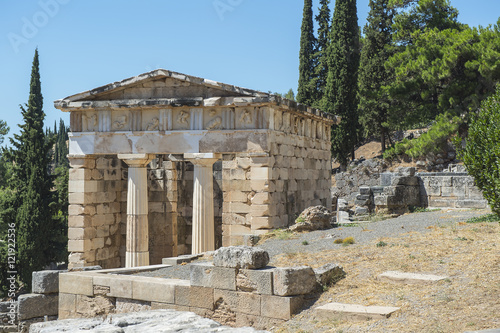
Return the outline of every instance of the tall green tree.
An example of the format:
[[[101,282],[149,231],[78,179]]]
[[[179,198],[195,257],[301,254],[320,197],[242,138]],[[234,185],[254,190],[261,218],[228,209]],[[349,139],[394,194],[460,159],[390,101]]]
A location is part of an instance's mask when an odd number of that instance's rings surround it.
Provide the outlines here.
[[[14,168],[13,187],[16,191],[13,204],[16,212],[15,218],[17,241],[17,254],[19,277],[27,289],[31,289],[32,271],[40,270],[54,259],[53,245],[50,240],[53,232],[53,224],[51,207],[52,197],[51,189],[52,185],[52,178],[49,173],[51,143],[46,138],[44,131],[44,124],[43,99],[41,91],[38,50],[36,50],[33,60],[28,103],[25,107],[21,106],[24,123],[20,125],[20,134],[15,134],[11,141],[13,148],[9,153]]]
[[[390,5],[399,9],[399,14],[394,17],[394,32],[393,37],[396,44],[405,46],[413,43],[414,39],[411,35],[418,31],[423,32],[427,29],[436,29],[440,30],[453,29],[460,29],[465,26],[457,21],[459,12],[456,8],[452,7],[449,0],[390,0]]]
[[[299,76],[297,96],[297,102],[312,106],[316,99],[315,66],[315,57],[314,57],[316,41],[314,34],[312,0],[304,0],[303,19],[301,29],[300,49],[299,56]]]
[[[315,103],[312,105],[316,107],[321,107],[321,100],[323,97],[328,75],[328,55],[327,53],[330,40],[329,39],[331,16],[329,5],[331,0],[320,0],[319,14],[315,18],[318,25],[317,47],[315,52],[316,64],[315,72],[316,80],[316,89],[317,93]]]
[[[381,150],[385,152],[386,144],[386,140],[389,130],[387,121],[390,103],[388,95],[383,88],[393,76],[391,71],[385,68],[384,64],[395,50],[392,46],[392,27],[395,10],[388,5],[389,0],[370,0],[370,10],[364,30],[365,35],[361,55],[359,77],[359,115],[365,136],[374,135],[379,135],[381,142]]]
[[[336,0],[330,34],[330,44],[328,50],[328,72],[326,88],[322,101],[322,109],[342,117],[341,123],[332,127],[332,153],[336,160],[343,166],[347,164],[349,157],[354,158],[354,148],[358,141],[358,131],[359,123],[357,110],[358,106],[357,90],[358,86],[358,73],[360,57],[359,29],[357,21],[356,0]]]
[[[389,121],[393,127],[401,129],[427,124],[439,115],[447,112],[453,115],[465,116],[470,112],[478,109],[482,100],[494,93],[496,84],[500,79],[500,24],[486,28],[469,28],[461,30],[448,29],[441,31],[436,29],[413,33],[414,42],[412,46],[407,46],[404,51],[392,56],[388,62],[389,67],[394,68],[395,77],[388,86],[388,91],[398,107],[391,110]]]

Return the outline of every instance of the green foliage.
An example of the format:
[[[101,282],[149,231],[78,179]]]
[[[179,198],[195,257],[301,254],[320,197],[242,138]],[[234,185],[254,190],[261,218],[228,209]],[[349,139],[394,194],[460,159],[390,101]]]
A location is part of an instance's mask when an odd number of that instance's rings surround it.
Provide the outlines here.
[[[460,140],[457,139],[456,144],[459,156],[466,167],[469,174],[474,177],[476,185],[483,191],[483,195],[490,205],[492,210],[496,215],[500,215],[500,109],[500,84],[495,94],[491,96],[482,103],[479,112],[472,114],[465,146],[466,147],[462,147]]]
[[[405,154],[413,158],[418,158],[430,154],[436,154],[442,151],[447,143],[451,136],[457,133],[459,127],[463,122],[461,118],[456,116],[452,117],[446,114],[438,115],[435,122],[431,127],[428,132],[422,134],[419,138],[411,140],[405,139],[385,151],[383,156],[387,159],[391,159],[395,158],[399,155]]]
[[[297,102],[312,106],[315,100],[316,89],[315,84],[315,60],[314,55],[315,51],[316,39],[314,35],[312,0],[304,0],[303,21],[302,21],[300,45],[299,60],[299,78],[297,96]]]
[[[387,243],[383,241],[379,241],[376,245],[378,247],[384,247],[388,245]]]
[[[309,245],[309,242],[307,240],[303,240],[305,241],[302,241],[302,245]]]
[[[384,151],[386,146],[385,141],[388,134],[387,121],[388,113],[390,102],[387,93],[383,90],[383,86],[388,84],[392,77],[392,72],[385,68],[384,65],[395,49],[391,47],[392,41],[392,29],[393,17],[395,13],[388,5],[388,0],[383,0],[377,1],[371,0],[369,4],[371,9],[367,19],[368,22],[364,29],[365,36],[363,42],[361,54],[359,78],[359,93],[360,99],[359,106],[359,114],[360,122],[363,127],[364,136],[377,135],[381,138],[382,151]]]
[[[386,88],[393,102],[388,121],[392,129],[404,129],[428,122],[440,114],[448,112],[454,115],[465,115],[471,110],[477,110],[481,102],[494,92],[496,82],[500,81],[500,29],[498,24],[492,27],[455,30],[450,29],[444,30],[435,29],[416,32],[412,34],[413,43],[400,52],[391,57],[386,64],[387,68],[394,71],[395,79]]]
[[[0,121],[0,144],[2,144],[4,140],[4,136],[8,134],[9,130],[10,130],[5,121],[1,120]]]
[[[500,216],[496,214],[492,213],[493,214],[488,214],[477,217],[475,217],[471,218],[466,221],[468,223],[474,223],[493,222],[500,222]]]
[[[394,33],[393,38],[396,43],[404,46],[412,44],[414,40],[413,34],[418,31],[422,32],[428,29],[436,29],[440,30],[451,29],[460,29],[464,26],[457,21],[458,15],[458,10],[450,5],[450,0],[390,0],[390,5],[401,10],[399,14],[395,17],[394,24]]]
[[[359,30],[357,19],[356,0],[336,0],[332,24],[329,37],[330,43],[328,50],[328,71],[326,89],[321,104],[323,110],[342,117],[341,123],[332,127],[332,155],[340,164],[345,166],[350,157],[353,158],[355,146],[358,142],[358,133],[359,123],[357,110],[358,106],[357,90],[358,86],[358,73],[360,57]]]
[[[340,239],[336,239],[334,240],[334,244],[342,244],[343,243],[343,239],[339,238]]]
[[[294,101],[295,101],[295,96],[294,92],[292,88],[290,88],[288,92],[284,95],[284,98]]]
[[[315,70],[316,82],[316,91],[317,89],[316,99],[313,104],[314,107],[320,107],[326,85],[328,73],[328,56],[327,52],[330,41],[329,38],[331,14],[329,6],[330,0],[320,0],[319,14],[315,18],[318,24],[317,48],[314,56],[316,66]]]
[[[49,173],[49,169],[51,162],[51,152],[52,142],[46,136],[43,129],[45,115],[43,111],[43,100],[41,89],[38,54],[36,49],[33,62],[30,86],[30,93],[27,106],[21,107],[24,123],[20,125],[20,134],[15,134],[11,141],[13,148],[6,151],[6,155],[13,165],[12,181],[9,185],[13,192],[11,206],[16,214],[5,214],[3,223],[15,223],[17,242],[17,262],[19,277],[27,289],[31,288],[32,271],[41,270],[46,265],[55,260],[54,235],[59,235],[55,228],[53,220],[53,195],[51,191],[53,180]]]
[[[299,216],[295,221],[295,223],[300,223],[305,222],[305,218],[303,216]]]

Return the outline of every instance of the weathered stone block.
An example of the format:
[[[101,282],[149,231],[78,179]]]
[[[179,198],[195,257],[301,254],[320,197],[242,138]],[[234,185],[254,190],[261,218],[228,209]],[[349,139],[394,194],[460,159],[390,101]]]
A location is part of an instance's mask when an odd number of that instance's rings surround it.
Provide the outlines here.
[[[133,298],[132,287],[132,280],[127,276],[117,275],[102,274],[93,276],[93,286],[105,286],[109,288],[109,292],[105,295],[112,297],[129,298]]]
[[[275,296],[265,295],[261,295],[261,313],[263,317],[274,318],[278,319],[287,320],[291,319],[292,315],[299,311],[302,305],[303,300],[302,296],[286,297]]]
[[[314,269],[313,270],[315,274],[317,283],[323,286],[330,286],[334,284],[345,277],[346,274],[342,267],[334,263],[330,263]]]
[[[243,292],[237,292],[238,297],[238,301],[236,309],[236,313],[237,312],[253,315],[257,315],[255,316],[261,315],[261,297],[260,295]]]
[[[214,266],[223,267],[227,267],[239,269],[256,269],[265,267],[269,261],[269,255],[265,250],[247,246],[243,246],[239,247],[224,247],[217,250],[214,255]]]
[[[43,271],[36,271],[32,273],[32,292],[35,293],[42,294],[59,293],[59,274],[67,271],[51,270],[45,270]]]
[[[237,290],[240,291],[271,295],[273,294],[273,268],[265,268],[263,269],[254,270],[246,269],[241,269],[238,274],[236,278],[237,286]]]
[[[76,297],[78,297],[74,294],[59,293],[58,306],[59,319],[65,319],[71,317],[76,311]]]
[[[197,286],[191,286],[190,295],[189,294],[190,302],[190,307],[202,308],[210,310],[214,309],[214,288],[209,288]]]
[[[81,274],[75,273],[59,273],[59,293],[78,294],[90,296],[93,296],[93,287],[92,276],[88,275]]]
[[[198,286],[229,290],[236,290],[236,269],[232,268],[221,267],[217,267],[211,264],[192,264],[191,267],[190,282],[192,286]]]
[[[175,300],[175,285],[167,279],[160,279],[148,277],[135,277],[132,283],[132,293],[133,299],[148,301],[153,301],[173,304]]]
[[[273,294],[281,296],[290,296],[307,294],[313,291],[316,285],[316,279],[315,274],[312,268],[308,266],[302,266],[298,267],[279,267],[274,269],[273,276]]]
[[[51,316],[58,314],[58,295],[30,294],[25,294],[18,297],[18,306],[19,320],[25,320],[33,318],[42,317],[46,315]]]
[[[115,309],[115,313],[127,313],[131,312],[148,311],[152,309],[151,302],[146,301],[142,301],[130,299],[122,298],[117,298],[115,304],[116,308]]]

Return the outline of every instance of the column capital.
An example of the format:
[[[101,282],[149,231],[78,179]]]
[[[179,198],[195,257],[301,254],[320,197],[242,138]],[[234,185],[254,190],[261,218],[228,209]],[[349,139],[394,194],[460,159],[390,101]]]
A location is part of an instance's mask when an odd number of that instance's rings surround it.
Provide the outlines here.
[[[117,157],[125,162],[128,166],[133,168],[134,167],[140,168],[141,167],[145,167],[153,160],[154,156],[155,155],[149,154],[118,154]]]
[[[185,153],[184,156],[185,159],[196,165],[205,166],[211,166],[220,159],[222,154],[216,153]]]

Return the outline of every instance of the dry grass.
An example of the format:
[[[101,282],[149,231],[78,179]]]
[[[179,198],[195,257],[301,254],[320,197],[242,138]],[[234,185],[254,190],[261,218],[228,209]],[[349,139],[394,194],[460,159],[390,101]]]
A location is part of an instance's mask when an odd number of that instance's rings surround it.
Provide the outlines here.
[[[462,222],[448,227],[430,227],[431,231],[423,234],[414,232],[395,238],[380,238],[369,244],[358,244],[331,251],[312,254],[299,253],[275,258],[271,264],[282,266],[308,264],[315,267],[331,262],[341,264],[347,273],[347,277],[322,294],[311,309],[305,310],[283,326],[276,328],[275,332],[451,332],[459,332],[500,327],[500,227],[498,223],[489,223],[467,224]],[[352,322],[340,320],[321,320],[315,317],[313,308],[329,302],[337,302],[366,305],[396,306],[402,309],[388,319],[359,322]],[[374,278],[379,274],[388,270],[443,275],[451,277],[431,285],[402,285],[380,282]],[[382,247],[375,245],[381,241],[388,244]]]

